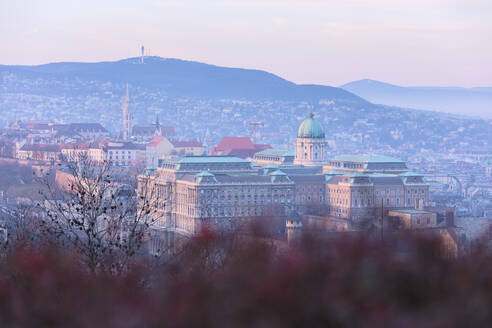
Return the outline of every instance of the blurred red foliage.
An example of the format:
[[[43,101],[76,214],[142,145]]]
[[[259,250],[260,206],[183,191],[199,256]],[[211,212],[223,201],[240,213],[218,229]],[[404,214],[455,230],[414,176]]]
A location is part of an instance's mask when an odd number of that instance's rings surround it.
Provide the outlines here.
[[[232,238],[206,231],[188,244],[181,252],[157,268],[144,261],[132,267],[125,276],[91,275],[81,267],[75,255],[66,250],[50,249],[35,250],[21,249],[8,254],[0,264],[0,327],[274,327],[477,327],[485,327],[492,323],[492,258],[484,248],[478,248],[471,254],[455,259],[446,259],[439,254],[439,243],[431,239],[401,239],[389,245],[361,237],[348,237],[324,240],[306,236],[293,248],[279,250],[275,245],[262,239],[248,238]]]

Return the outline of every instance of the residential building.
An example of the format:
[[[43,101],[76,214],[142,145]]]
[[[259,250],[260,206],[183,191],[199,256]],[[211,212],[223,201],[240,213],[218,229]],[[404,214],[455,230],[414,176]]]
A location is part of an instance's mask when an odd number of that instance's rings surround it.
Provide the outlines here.
[[[131,142],[108,142],[103,148],[105,155],[105,160],[111,161],[112,165],[119,166],[128,166],[135,163],[139,160],[139,153],[140,149],[137,145]]]
[[[202,156],[204,153],[204,148],[202,144],[198,141],[196,140],[192,140],[190,141],[171,141],[172,144],[174,148],[174,153],[175,153],[182,156]]]
[[[17,151],[16,158],[23,160],[33,160],[51,162],[60,160],[61,154],[61,145],[43,144],[26,144]]]
[[[159,160],[170,154],[174,148],[173,144],[164,136],[155,136],[151,141],[151,142],[146,145],[146,166],[149,168],[157,168]]]

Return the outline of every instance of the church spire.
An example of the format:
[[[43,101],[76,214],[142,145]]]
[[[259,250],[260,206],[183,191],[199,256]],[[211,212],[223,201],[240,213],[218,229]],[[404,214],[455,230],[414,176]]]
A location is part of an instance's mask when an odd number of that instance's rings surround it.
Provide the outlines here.
[[[128,82],[126,85],[126,94],[123,101],[122,111],[123,119],[123,130],[122,132],[123,140],[128,140],[131,136],[131,115],[129,111],[129,101],[130,103],[129,91]]]
[[[156,115],[155,126],[155,135],[158,136],[162,136],[162,127],[159,121],[159,117],[157,113]]]

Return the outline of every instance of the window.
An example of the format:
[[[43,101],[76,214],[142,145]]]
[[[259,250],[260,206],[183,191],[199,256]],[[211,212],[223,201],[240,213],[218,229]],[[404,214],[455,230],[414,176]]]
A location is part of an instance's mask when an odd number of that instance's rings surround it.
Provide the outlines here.
[[[419,217],[417,220],[417,224],[421,225],[419,224],[421,224],[421,220]]]

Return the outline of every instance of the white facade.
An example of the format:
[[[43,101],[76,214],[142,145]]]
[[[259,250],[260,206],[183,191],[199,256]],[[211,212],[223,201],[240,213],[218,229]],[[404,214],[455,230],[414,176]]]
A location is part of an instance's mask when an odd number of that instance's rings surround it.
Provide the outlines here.
[[[297,138],[296,142],[295,153],[295,157],[294,164],[298,165],[311,166],[322,166],[327,160],[326,156],[327,144],[324,138]]]

